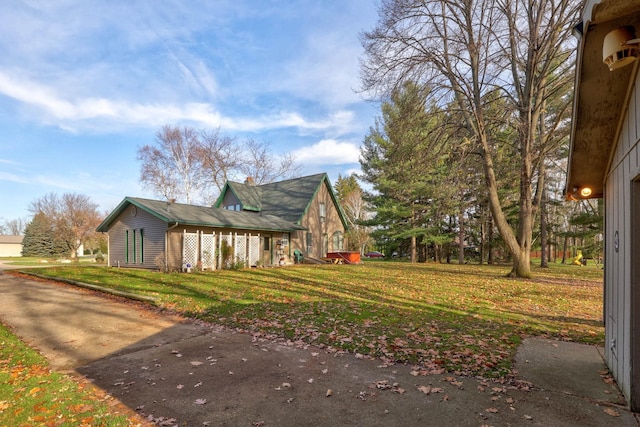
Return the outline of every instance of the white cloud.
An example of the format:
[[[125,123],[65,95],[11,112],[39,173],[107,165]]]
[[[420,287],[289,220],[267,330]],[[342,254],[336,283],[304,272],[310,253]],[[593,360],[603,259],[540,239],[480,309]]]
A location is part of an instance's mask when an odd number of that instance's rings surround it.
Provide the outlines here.
[[[360,152],[358,145],[348,142],[340,142],[333,139],[324,139],[310,146],[300,148],[292,153],[298,163],[309,165],[340,165],[354,163],[358,163]]]
[[[323,119],[313,120],[304,117],[301,113],[292,111],[280,111],[270,115],[255,117],[224,117],[212,104],[191,102],[181,104],[173,103],[155,103],[151,104],[133,103],[126,100],[115,100],[104,98],[92,97],[73,100],[64,98],[53,88],[34,82],[15,78],[0,70],[0,93],[12,98],[21,103],[39,110],[45,121],[54,121],[61,129],[75,130],[79,127],[98,127],[104,123],[143,127],[156,127],[167,123],[188,122],[201,126],[220,127],[228,131],[241,131],[252,132],[283,128],[297,128],[303,131],[333,130],[340,133],[350,128],[354,113],[348,111],[338,111]]]
[[[2,171],[0,171],[0,181],[6,181],[16,183],[25,183],[28,181],[25,179],[15,174],[10,173]]]

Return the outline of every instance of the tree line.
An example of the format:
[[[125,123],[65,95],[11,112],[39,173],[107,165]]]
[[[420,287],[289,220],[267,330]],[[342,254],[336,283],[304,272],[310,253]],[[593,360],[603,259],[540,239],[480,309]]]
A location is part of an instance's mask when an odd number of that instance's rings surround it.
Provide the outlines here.
[[[548,193],[564,173],[570,130],[570,120],[576,44],[569,31],[579,15],[582,2],[575,0],[438,0],[426,2],[407,0],[383,0],[379,7],[379,21],[373,30],[360,34],[365,52],[361,68],[363,93],[382,102],[382,115],[365,139],[362,151],[363,179],[374,187],[370,199],[377,214],[375,223],[388,238],[410,238],[410,256],[415,262],[418,241],[438,247],[457,232],[460,246],[470,231],[464,229],[472,220],[480,222],[475,232],[491,234],[495,228],[512,262],[512,276],[530,277],[530,253],[535,244],[536,222],[543,217],[544,201],[560,198]],[[482,245],[492,239],[482,238]]]

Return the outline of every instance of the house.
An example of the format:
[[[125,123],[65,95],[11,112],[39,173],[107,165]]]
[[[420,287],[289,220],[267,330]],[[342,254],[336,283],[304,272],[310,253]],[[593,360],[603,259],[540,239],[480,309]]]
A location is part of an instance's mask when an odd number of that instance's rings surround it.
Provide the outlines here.
[[[640,150],[638,143],[640,136],[640,86],[637,36],[640,32],[640,0],[586,0],[581,21],[575,29],[579,36],[571,142],[566,191],[569,199],[592,198],[605,198],[605,269],[604,288],[605,360],[626,398],[631,410],[640,411]]]
[[[324,173],[257,186],[249,177],[244,183],[227,182],[214,206],[197,206],[165,201],[126,197],[98,227],[97,231],[107,233],[109,242],[108,263],[112,266],[128,267],[182,269],[196,268],[215,269],[239,263],[246,266],[279,265],[296,262],[296,257],[322,258],[330,251],[342,251],[347,223],[327,175]]]
[[[23,236],[17,235],[0,235],[0,257],[18,257],[22,256],[23,243]]]

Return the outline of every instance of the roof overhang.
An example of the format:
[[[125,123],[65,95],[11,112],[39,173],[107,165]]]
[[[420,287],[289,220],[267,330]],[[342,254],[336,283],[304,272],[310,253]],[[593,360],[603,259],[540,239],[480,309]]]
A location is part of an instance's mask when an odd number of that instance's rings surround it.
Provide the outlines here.
[[[611,71],[603,62],[603,44],[605,36],[612,30],[625,26],[633,26],[636,30],[636,35],[640,34],[640,0],[587,0],[583,14],[583,20],[575,29],[582,32],[578,47],[571,140],[566,189],[566,194],[568,199],[587,198],[598,198],[603,196],[605,178],[611,166],[611,153],[619,136],[622,124],[621,118],[628,103],[631,88],[638,69],[638,60],[628,66]],[[580,194],[581,190],[588,187],[592,192],[585,196]]]

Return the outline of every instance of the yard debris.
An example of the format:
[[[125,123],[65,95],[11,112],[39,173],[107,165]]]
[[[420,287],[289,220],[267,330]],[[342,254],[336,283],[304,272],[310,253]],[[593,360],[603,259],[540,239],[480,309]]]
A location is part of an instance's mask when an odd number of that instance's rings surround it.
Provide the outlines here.
[[[604,408],[604,412],[609,415],[613,417],[619,417],[620,415],[620,413],[616,410],[612,408],[608,407],[606,408]]]

